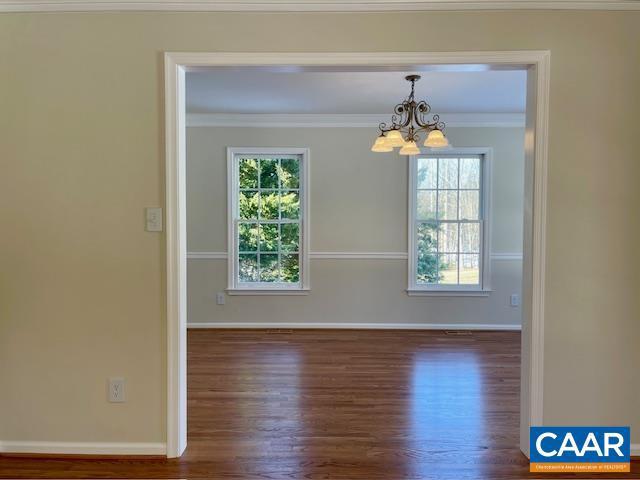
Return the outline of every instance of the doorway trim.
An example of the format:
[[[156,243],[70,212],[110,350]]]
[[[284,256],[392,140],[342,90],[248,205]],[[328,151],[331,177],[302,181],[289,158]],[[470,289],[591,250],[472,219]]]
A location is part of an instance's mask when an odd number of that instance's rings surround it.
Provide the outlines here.
[[[317,53],[165,53],[166,234],[167,316],[167,457],[178,457],[185,451],[187,438],[186,335],[187,326],[186,291],[186,185],[185,176],[186,154],[185,73],[190,68],[222,66],[386,66],[409,67],[413,65],[483,64],[499,67],[522,67],[527,69],[527,108],[525,134],[525,182],[523,294],[520,449],[528,456],[529,426],[543,424],[544,313],[547,163],[550,56],[550,51],[478,51],[474,52]]]

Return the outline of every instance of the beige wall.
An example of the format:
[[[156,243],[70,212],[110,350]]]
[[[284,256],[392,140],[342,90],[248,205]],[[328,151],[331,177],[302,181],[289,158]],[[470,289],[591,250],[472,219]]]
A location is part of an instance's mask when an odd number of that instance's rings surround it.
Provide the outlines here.
[[[226,172],[226,146],[271,147],[284,146],[309,147],[311,152],[310,224],[312,252],[407,252],[407,195],[408,161],[396,153],[376,154],[369,151],[376,128],[248,128],[189,127],[187,131],[187,242],[189,252],[226,252],[227,219]],[[405,292],[407,285],[407,260],[311,260],[312,293],[306,298],[278,297],[267,300],[263,297],[229,297],[224,306],[216,305],[215,293],[226,288],[226,259],[190,259],[188,263],[188,322],[193,323],[232,322],[433,323],[520,324],[521,309],[509,306],[509,295],[521,292],[521,260],[492,260],[492,292],[489,298],[467,298],[461,301],[450,298],[408,297]],[[523,174],[524,164],[524,128],[448,128],[447,133],[455,147],[476,146],[493,148],[492,209],[492,253],[522,253]],[[262,303],[271,306],[257,313]]]
[[[0,224],[0,372],[0,438],[9,440],[164,441],[165,432],[165,319],[164,236],[143,231],[143,207],[164,203],[162,51],[424,51],[548,49],[552,51],[547,243],[544,418],[550,424],[631,424],[634,442],[640,443],[640,352],[640,291],[639,208],[640,146],[636,117],[640,107],[640,12],[499,11],[348,14],[246,14],[216,13],[0,14]],[[123,405],[107,404],[104,393],[105,377],[117,374],[128,379],[129,401]]]

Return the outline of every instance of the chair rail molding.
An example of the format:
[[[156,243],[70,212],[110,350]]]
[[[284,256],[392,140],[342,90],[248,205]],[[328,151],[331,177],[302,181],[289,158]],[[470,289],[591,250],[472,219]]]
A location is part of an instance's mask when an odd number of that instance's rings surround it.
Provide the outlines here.
[[[634,0],[305,0],[301,1],[281,0],[253,0],[249,1],[219,0],[0,0],[0,12],[51,12],[136,11],[175,11],[278,12],[308,12],[427,11],[438,10],[453,11],[476,10],[514,10],[533,9],[556,10],[640,10],[640,4]]]
[[[362,251],[342,251],[322,252],[312,251],[309,255],[311,259],[341,259],[354,260],[358,259],[365,260],[407,260],[408,256],[407,252],[394,252]],[[187,259],[195,260],[196,259],[213,259],[220,260],[227,259],[228,254],[224,251],[193,251],[187,253]],[[493,261],[523,261],[523,253],[491,253],[489,258]]]

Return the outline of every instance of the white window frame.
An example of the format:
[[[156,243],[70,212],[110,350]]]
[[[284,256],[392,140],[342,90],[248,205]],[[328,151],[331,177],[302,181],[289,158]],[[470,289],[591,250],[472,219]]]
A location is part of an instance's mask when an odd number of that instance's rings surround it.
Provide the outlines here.
[[[295,295],[306,294],[310,291],[309,276],[309,165],[310,152],[308,148],[295,148],[287,147],[277,148],[227,147],[227,199],[228,213],[227,224],[228,240],[227,244],[228,252],[228,286],[227,291],[229,295]],[[301,157],[299,194],[300,202],[300,212],[299,273],[300,277],[298,283],[259,282],[248,284],[243,284],[238,281],[238,222],[239,170],[236,158],[245,155],[263,155],[267,156],[282,155],[295,155]]]
[[[418,155],[412,155],[409,159],[408,217],[408,284],[407,293],[411,296],[488,296],[492,290],[490,285],[491,273],[490,251],[491,247],[491,193],[492,163],[493,149],[486,147],[467,147],[442,150],[425,149]],[[456,156],[473,155],[481,157],[480,182],[481,195],[480,216],[481,245],[480,249],[480,285],[420,284],[416,281],[417,259],[417,250],[416,233],[417,217],[416,213],[417,205],[417,161],[419,157],[430,156],[439,156]]]

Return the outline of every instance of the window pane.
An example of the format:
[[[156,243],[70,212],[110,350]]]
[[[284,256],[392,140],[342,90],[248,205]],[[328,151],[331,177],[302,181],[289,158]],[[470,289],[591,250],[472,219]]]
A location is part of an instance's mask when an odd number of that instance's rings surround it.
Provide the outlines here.
[[[281,159],[281,167],[279,173],[281,184],[281,188],[286,189],[295,189],[299,188],[299,161],[296,159]]]
[[[254,189],[258,188],[258,161],[254,159],[241,159],[239,163],[239,183],[240,189]]]
[[[480,283],[479,270],[479,255],[473,254],[464,254],[460,256],[460,284],[476,284],[476,285]]]
[[[416,281],[419,284],[433,284],[438,283],[438,278],[439,278],[437,261],[439,257],[435,254],[423,254],[419,249],[418,254],[416,269],[417,276]]]
[[[242,282],[256,282],[258,279],[257,254],[239,254],[239,280]]]
[[[417,189],[437,189],[437,158],[418,158],[417,175]]]
[[[480,189],[480,158],[460,158],[460,188],[465,189]]]
[[[418,220],[436,220],[436,191],[432,190],[423,190],[417,192],[417,201],[416,214]]]
[[[438,161],[438,189],[458,189],[458,158],[440,158]]]
[[[288,192],[282,192],[280,197],[281,203],[281,219],[295,219],[299,218],[299,214],[300,206],[299,196],[298,192],[294,191]]]
[[[243,191],[239,193],[239,211],[240,219],[257,219],[258,215],[259,193],[256,191]]]
[[[278,160],[274,159],[260,159],[260,189],[275,189],[279,188],[278,185],[278,173],[277,175]]]
[[[473,220],[477,220],[479,217],[479,190],[472,190],[470,191],[460,191],[460,219]]]
[[[458,191],[438,191],[438,219],[443,220],[457,220],[457,199]]]
[[[296,283],[299,281],[299,256],[296,254],[289,254],[287,255],[282,255],[282,262],[281,281],[285,282]]]
[[[460,226],[460,251],[466,253],[480,253],[480,227],[479,223],[462,223]]]
[[[298,251],[299,247],[299,224],[281,224],[281,247],[283,251]]]
[[[441,223],[438,233],[438,249],[440,253],[454,253],[458,252],[458,223]]]
[[[279,237],[277,224],[260,224],[260,252],[276,252],[278,249],[278,243]]]
[[[260,268],[260,282],[275,282],[279,280],[278,258],[278,254],[259,254]]]
[[[252,252],[257,250],[258,240],[258,224],[242,223],[239,226],[239,250]]]
[[[457,257],[459,257],[455,254],[440,254],[439,256],[440,266],[440,275],[439,284],[458,284]]]
[[[237,275],[236,282],[245,283],[281,282],[294,284],[300,282],[301,254],[301,198],[301,170],[303,166],[301,155],[282,154],[286,159],[277,154],[269,157],[246,155],[236,157],[237,165],[237,216],[235,220],[237,227]]]
[[[437,245],[438,228],[437,224],[431,223],[420,223],[417,228],[417,243],[418,255],[433,253],[437,253],[436,249]]]
[[[267,193],[263,192],[261,196],[260,209],[260,218],[266,220],[278,219],[279,197],[278,192],[271,192]]]

